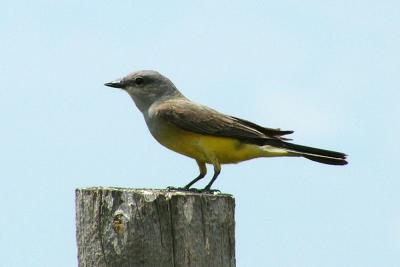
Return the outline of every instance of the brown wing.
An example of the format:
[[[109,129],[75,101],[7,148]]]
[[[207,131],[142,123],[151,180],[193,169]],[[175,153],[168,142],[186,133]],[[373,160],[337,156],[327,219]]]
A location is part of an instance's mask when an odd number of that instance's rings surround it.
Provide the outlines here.
[[[232,118],[242,123],[243,124],[253,128],[261,132],[266,135],[271,137],[275,137],[282,140],[292,140],[281,136],[291,134],[295,131],[289,130],[282,130],[278,128],[269,128],[261,126],[246,120],[231,116],[231,118]]]
[[[266,143],[264,142],[269,139],[281,140],[280,136],[291,132],[281,132],[283,131],[263,127],[247,121],[225,115],[205,106],[194,103],[186,99],[181,99],[175,100],[166,101],[155,108],[154,111],[156,115],[177,126],[188,131],[199,133],[199,134],[234,138],[248,143],[252,143],[261,145]]]

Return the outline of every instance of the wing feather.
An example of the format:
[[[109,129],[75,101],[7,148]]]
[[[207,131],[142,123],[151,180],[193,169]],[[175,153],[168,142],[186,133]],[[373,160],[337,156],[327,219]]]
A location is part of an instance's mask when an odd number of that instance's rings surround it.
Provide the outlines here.
[[[280,136],[293,132],[291,131],[281,131],[277,129],[266,128],[245,120],[234,117],[228,116],[205,106],[194,103],[186,99],[165,101],[155,107],[154,111],[157,116],[185,130],[205,135],[235,138],[245,142],[263,145],[267,139],[283,140]]]

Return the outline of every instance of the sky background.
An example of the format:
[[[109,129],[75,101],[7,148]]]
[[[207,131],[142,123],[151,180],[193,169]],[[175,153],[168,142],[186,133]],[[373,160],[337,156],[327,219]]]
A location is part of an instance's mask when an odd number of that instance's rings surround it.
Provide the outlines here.
[[[0,14],[0,171],[1,187],[0,246],[2,266],[76,266],[74,189],[79,187],[108,186],[159,188],[184,185],[198,174],[195,161],[164,149],[151,137],[142,117],[126,93],[102,85],[106,82],[140,69],[154,69],[169,77],[187,97],[223,112],[267,126],[296,130],[292,136],[297,143],[348,152],[350,164],[344,167],[328,166],[298,158],[257,159],[236,165],[224,165],[215,187],[236,197],[236,248],[237,266],[312,267],[339,267],[400,266],[400,179],[399,175],[400,129],[399,117],[400,81],[400,1],[294,1],[66,1],[34,1],[2,0]]]

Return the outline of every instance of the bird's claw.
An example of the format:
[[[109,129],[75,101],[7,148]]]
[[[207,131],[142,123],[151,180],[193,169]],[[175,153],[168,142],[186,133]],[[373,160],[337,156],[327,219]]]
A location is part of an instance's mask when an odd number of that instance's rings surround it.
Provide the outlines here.
[[[167,189],[167,191],[188,191],[184,189],[186,188],[178,187],[169,186],[165,189]]]
[[[221,191],[217,189],[212,189],[206,188],[200,189],[194,188],[178,187],[168,186],[167,189],[169,191],[187,192],[200,193],[212,194],[221,193]]]
[[[212,194],[217,194],[221,193],[221,191],[217,189],[211,189],[205,188],[200,190],[201,193]]]
[[[202,191],[201,189],[193,188],[182,187],[178,187],[168,186],[167,189],[169,191],[175,191],[186,192],[190,192],[201,193]]]

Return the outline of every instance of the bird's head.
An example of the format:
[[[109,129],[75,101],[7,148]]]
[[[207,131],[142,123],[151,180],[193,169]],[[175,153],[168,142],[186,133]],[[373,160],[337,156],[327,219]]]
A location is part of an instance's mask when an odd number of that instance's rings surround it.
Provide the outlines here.
[[[176,88],[172,82],[167,78],[159,73],[155,71],[149,70],[143,70],[141,71],[134,72],[120,79],[111,82],[105,83],[106,86],[123,89],[132,97],[134,101],[137,106],[142,112],[148,109],[154,102],[171,98],[176,97],[183,96]]]

